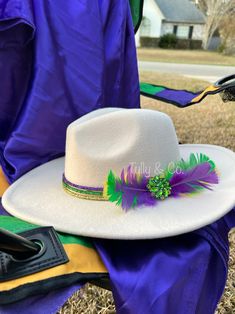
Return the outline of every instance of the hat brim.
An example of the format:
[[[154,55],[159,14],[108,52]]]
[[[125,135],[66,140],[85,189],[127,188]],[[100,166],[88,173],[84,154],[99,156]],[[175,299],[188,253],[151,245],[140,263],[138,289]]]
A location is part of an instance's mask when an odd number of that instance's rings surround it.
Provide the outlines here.
[[[32,223],[45,226],[52,225],[58,231],[84,236],[113,239],[146,239],[159,238],[177,235],[197,229],[215,221],[231,210],[235,205],[235,153],[225,148],[212,145],[187,144],[179,146],[181,156],[187,159],[190,153],[203,153],[209,156],[216,164],[220,175],[219,184],[214,186],[214,191],[206,190],[191,197],[169,198],[160,202],[154,207],[143,207],[131,210],[126,213],[113,203],[106,201],[93,201],[81,199],[71,196],[62,189],[62,176],[64,169],[64,158],[56,159],[30,171],[13,184],[3,195],[2,202],[5,209],[14,216]]]

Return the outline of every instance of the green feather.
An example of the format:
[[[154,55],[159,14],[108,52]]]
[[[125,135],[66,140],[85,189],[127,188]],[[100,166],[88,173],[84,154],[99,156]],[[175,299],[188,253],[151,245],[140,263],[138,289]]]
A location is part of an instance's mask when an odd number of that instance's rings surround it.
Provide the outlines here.
[[[186,161],[182,159],[177,163],[177,166],[183,170],[186,170],[191,169],[200,164],[207,162],[211,165],[211,170],[209,171],[213,171],[215,168],[215,163],[211,160],[210,159],[207,155],[200,153],[201,154],[196,153],[196,154],[191,153],[188,161]]]
[[[165,171],[164,172],[164,178],[169,181],[173,175],[175,170],[174,166],[173,168],[171,167],[167,167]]]
[[[109,198],[109,201],[114,202],[116,202],[117,205],[121,205],[122,199],[122,192],[120,191],[116,191],[116,182],[118,181],[122,181],[117,177],[115,177],[114,173],[110,170],[107,181],[107,194]]]
[[[186,161],[183,159],[176,163],[172,166],[167,168],[164,172],[164,177],[168,180],[170,180],[174,173],[177,169],[181,169],[182,171],[186,170],[191,169],[198,165],[206,162],[210,163],[211,167],[210,172],[214,170],[215,170],[215,164],[207,155],[200,153],[201,154],[196,153],[196,154],[191,153],[188,161]]]
[[[136,195],[133,200],[132,207],[133,208],[137,206],[138,204],[138,200]]]

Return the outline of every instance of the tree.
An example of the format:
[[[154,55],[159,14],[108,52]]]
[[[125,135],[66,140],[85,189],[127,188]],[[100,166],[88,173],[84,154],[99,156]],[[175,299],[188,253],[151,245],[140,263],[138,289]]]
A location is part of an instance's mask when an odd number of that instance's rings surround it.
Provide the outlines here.
[[[226,54],[233,54],[235,51],[235,18],[234,20],[235,14],[235,7],[233,11],[232,9],[228,14],[223,17],[220,27],[220,35],[222,40],[221,47],[221,52],[222,52]]]
[[[235,0],[199,0],[197,1],[196,1],[199,8],[205,15],[206,17],[206,22],[203,39],[203,44],[202,44],[204,49],[207,49],[211,39],[215,31],[219,29],[222,23],[224,16],[228,14],[235,9]]]

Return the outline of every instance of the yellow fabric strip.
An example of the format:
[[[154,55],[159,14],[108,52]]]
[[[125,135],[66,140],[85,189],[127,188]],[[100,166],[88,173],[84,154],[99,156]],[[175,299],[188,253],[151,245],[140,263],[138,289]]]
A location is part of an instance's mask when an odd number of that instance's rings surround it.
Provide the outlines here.
[[[32,283],[50,278],[73,273],[77,272],[86,273],[107,273],[107,270],[99,256],[94,249],[89,248],[76,244],[65,244],[64,247],[69,258],[69,262],[65,264],[57,266],[53,268],[20,278],[5,282],[0,283],[0,291],[7,291],[15,288],[22,285]]]
[[[198,102],[200,102],[203,97],[209,92],[213,92],[219,89],[219,87],[216,87],[212,85],[207,88],[200,94],[196,97],[191,100],[191,103]]]
[[[5,177],[1,167],[0,168],[0,197],[2,196],[5,191],[9,186],[9,185]]]

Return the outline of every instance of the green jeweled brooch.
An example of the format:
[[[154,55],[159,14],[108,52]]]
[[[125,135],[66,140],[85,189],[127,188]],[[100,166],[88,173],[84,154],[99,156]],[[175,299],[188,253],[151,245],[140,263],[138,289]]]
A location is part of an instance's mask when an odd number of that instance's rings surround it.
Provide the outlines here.
[[[153,196],[157,199],[163,200],[168,197],[171,193],[171,187],[169,181],[162,176],[154,176],[149,179],[147,186],[148,190],[151,192],[152,196]]]

